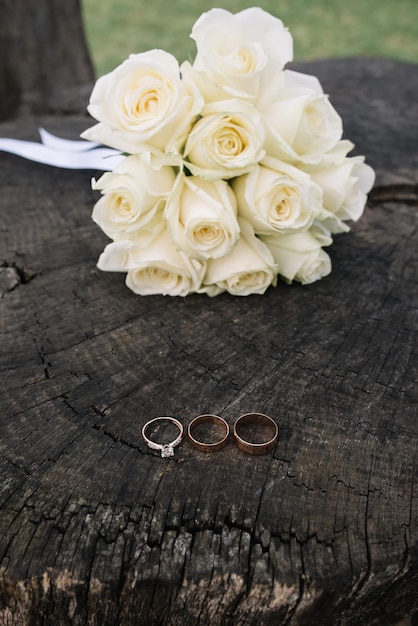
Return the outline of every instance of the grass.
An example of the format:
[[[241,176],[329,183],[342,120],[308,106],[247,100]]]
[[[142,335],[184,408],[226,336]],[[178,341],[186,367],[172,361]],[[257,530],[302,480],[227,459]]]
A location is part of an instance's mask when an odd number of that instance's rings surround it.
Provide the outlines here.
[[[299,0],[261,0],[258,6],[281,18],[294,37],[295,60],[311,60],[321,58],[349,56],[379,56],[418,63],[418,0]],[[180,62],[194,57],[195,52],[194,43],[189,37],[194,22],[202,12],[216,5],[235,13],[255,3],[242,0],[227,0],[215,5],[203,0],[82,0],[86,33],[96,71],[100,75],[112,69],[133,52],[139,52],[158,47],[174,54]]]

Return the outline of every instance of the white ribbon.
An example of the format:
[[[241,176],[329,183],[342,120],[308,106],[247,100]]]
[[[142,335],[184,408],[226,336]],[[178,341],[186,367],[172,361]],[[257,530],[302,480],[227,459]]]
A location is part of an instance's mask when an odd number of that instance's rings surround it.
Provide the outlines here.
[[[103,147],[99,144],[83,140],[79,141],[68,140],[56,136],[40,127],[39,131],[42,143],[12,139],[0,138],[0,150],[40,163],[67,169],[89,169],[107,171],[113,170],[125,157],[121,152],[110,148]]]

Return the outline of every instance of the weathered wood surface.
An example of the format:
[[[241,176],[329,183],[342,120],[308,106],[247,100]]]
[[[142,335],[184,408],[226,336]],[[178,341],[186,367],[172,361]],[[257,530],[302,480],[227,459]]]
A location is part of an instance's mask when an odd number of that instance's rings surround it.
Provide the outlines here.
[[[90,172],[62,171],[0,153],[1,270],[0,541],[0,623],[6,626],[134,626],[139,625],[190,626],[337,626],[389,626],[418,609],[417,361],[418,295],[417,284],[418,66],[373,60],[342,60],[296,66],[320,77],[326,91],[344,117],[346,133],[377,170],[377,182],[362,220],[332,245],[333,273],[310,287],[280,285],[261,297],[136,297],[124,286],[123,275],[98,272],[94,264],[107,239],[89,218],[95,197],[89,188]],[[250,458],[232,444],[210,456],[182,443],[173,459],[162,459],[141,441],[140,428],[155,415],[172,415],[186,422],[203,412],[219,413],[230,422],[247,411],[262,411],[277,419],[281,435],[274,453]],[[64,116],[15,121],[0,126],[0,136],[34,137],[39,122],[53,132],[72,137],[89,124],[87,118]]]

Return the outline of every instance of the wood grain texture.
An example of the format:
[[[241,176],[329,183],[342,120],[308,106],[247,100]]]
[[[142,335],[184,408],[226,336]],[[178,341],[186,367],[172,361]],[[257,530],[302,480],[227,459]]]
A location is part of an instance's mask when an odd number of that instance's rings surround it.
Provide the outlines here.
[[[90,172],[61,171],[0,153],[0,284],[1,288],[0,503],[0,623],[6,626],[181,626],[390,626],[418,609],[417,449],[418,253],[417,206],[418,66],[373,60],[342,60],[298,66],[320,77],[335,106],[344,112],[345,131],[377,171],[377,184],[363,218],[331,246],[333,274],[310,286],[280,284],[261,297],[137,297],[124,286],[123,274],[100,273],[94,265],[107,239],[89,217],[96,197],[89,188]],[[162,459],[141,441],[141,426],[155,415],[172,415],[186,423],[195,415],[208,412],[222,415],[231,425],[241,413],[260,411],[276,418],[281,433],[275,451],[264,456],[250,458],[231,443],[215,454],[199,452],[184,441],[172,459]],[[31,139],[39,122],[50,131],[74,137],[88,125],[83,118],[60,116],[2,124],[0,134]]]

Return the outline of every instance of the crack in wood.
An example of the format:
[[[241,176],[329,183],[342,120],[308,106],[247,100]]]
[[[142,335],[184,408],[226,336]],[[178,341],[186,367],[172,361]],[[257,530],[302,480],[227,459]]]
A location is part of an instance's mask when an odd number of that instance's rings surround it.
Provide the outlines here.
[[[382,186],[375,186],[368,195],[368,203],[372,205],[380,203],[398,203],[415,206],[418,206],[418,185],[408,184],[389,185]]]

